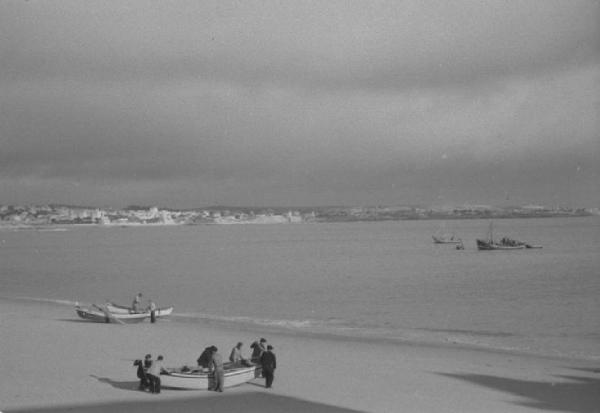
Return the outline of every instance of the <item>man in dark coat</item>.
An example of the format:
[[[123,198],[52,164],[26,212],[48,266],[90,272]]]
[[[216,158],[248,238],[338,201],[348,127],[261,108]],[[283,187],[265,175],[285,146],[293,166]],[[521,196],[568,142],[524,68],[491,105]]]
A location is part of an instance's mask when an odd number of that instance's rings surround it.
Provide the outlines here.
[[[207,346],[197,360],[198,366],[204,368],[209,368],[210,363],[212,358],[213,351],[216,350],[216,346],[209,346],[208,348]]]
[[[266,380],[265,385],[266,388],[271,388],[274,378],[274,371],[276,368],[276,357],[272,350],[274,348],[269,344],[266,351],[261,355],[260,360],[262,367],[262,373]]]

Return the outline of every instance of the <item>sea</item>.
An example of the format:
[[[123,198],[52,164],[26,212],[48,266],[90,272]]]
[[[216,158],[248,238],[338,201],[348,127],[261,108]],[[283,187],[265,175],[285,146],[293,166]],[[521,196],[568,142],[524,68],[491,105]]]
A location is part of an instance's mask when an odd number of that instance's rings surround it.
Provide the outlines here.
[[[336,336],[340,338],[416,344],[462,346],[488,350],[600,361],[600,217],[503,219],[493,221],[496,237],[509,236],[544,248],[507,251],[477,251],[475,239],[487,236],[489,220],[425,220],[337,223],[159,226],[77,226],[0,229],[0,299],[42,301],[67,306],[111,301],[128,305],[138,291],[162,306],[174,305],[174,313],[168,322],[223,324],[229,327],[264,329],[285,333]],[[454,245],[434,245],[431,236],[443,230],[463,239],[465,250],[457,250]]]

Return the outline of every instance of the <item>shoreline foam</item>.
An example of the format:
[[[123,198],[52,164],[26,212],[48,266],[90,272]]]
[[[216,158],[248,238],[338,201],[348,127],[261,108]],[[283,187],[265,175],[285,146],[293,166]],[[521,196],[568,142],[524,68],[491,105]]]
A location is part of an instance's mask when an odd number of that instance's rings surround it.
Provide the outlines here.
[[[577,343],[568,349],[561,349],[560,344],[564,347],[565,337],[560,337],[561,343],[552,343],[551,337],[529,339],[505,333],[455,330],[444,330],[420,328],[397,331],[383,331],[379,329],[357,328],[340,325],[333,325],[316,320],[276,320],[255,319],[245,316],[234,317],[213,315],[204,313],[181,313],[175,312],[169,317],[169,321],[193,325],[204,324],[228,330],[253,331],[257,329],[268,333],[292,336],[302,336],[332,340],[342,340],[374,343],[421,346],[460,348],[476,351],[528,356],[561,360],[575,360],[593,362],[600,362],[600,356],[597,352],[596,340],[591,339],[585,350],[581,350],[581,339],[576,339]],[[69,300],[40,298],[36,297],[8,297],[0,295],[0,300],[13,300],[36,303],[36,302],[70,308],[81,303]],[[540,349],[542,344],[546,344],[546,349]]]

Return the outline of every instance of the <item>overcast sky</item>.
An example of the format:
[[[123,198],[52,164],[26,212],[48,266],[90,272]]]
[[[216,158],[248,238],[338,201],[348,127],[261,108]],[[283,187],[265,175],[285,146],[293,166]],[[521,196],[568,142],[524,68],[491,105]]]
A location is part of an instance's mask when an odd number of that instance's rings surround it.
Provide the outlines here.
[[[134,204],[187,208],[214,205],[248,206],[534,204],[600,207],[600,2],[571,0],[451,1],[181,1],[3,0],[0,4],[0,204],[57,203],[119,207]]]

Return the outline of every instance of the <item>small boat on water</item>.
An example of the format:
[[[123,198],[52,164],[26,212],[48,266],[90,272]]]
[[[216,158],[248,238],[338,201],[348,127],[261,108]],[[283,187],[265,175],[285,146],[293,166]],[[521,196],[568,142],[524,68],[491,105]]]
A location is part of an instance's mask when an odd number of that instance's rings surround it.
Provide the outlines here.
[[[214,374],[200,369],[193,370],[184,366],[180,368],[166,368],[161,374],[161,387],[168,388],[190,390],[209,390],[214,384]],[[240,366],[239,364],[227,363],[224,366],[225,370],[224,377],[224,388],[238,386],[248,382],[256,377],[256,371],[261,367],[256,365],[248,366]]]
[[[110,302],[105,303],[107,310],[114,314],[138,314],[147,313],[150,317],[150,310],[147,309],[141,312],[134,311],[132,307],[120,305]],[[170,315],[173,311],[173,305],[168,307],[158,308],[155,311],[155,317],[164,317]]]
[[[494,242],[490,242],[489,240],[476,239],[478,250],[515,250],[522,249],[526,248],[525,244],[515,244],[517,245]]]
[[[438,236],[432,235],[433,241],[436,244],[462,244],[462,239],[458,238],[453,235],[442,235]]]
[[[452,230],[448,230],[445,222],[441,222],[440,226],[432,237],[434,244],[458,244],[462,243],[461,238],[456,236]]]
[[[150,313],[124,314],[119,314],[113,313],[104,308],[96,306],[93,308],[84,308],[78,305],[75,308],[77,314],[80,318],[95,322],[104,323],[111,323],[126,324],[139,323],[150,317]]]

